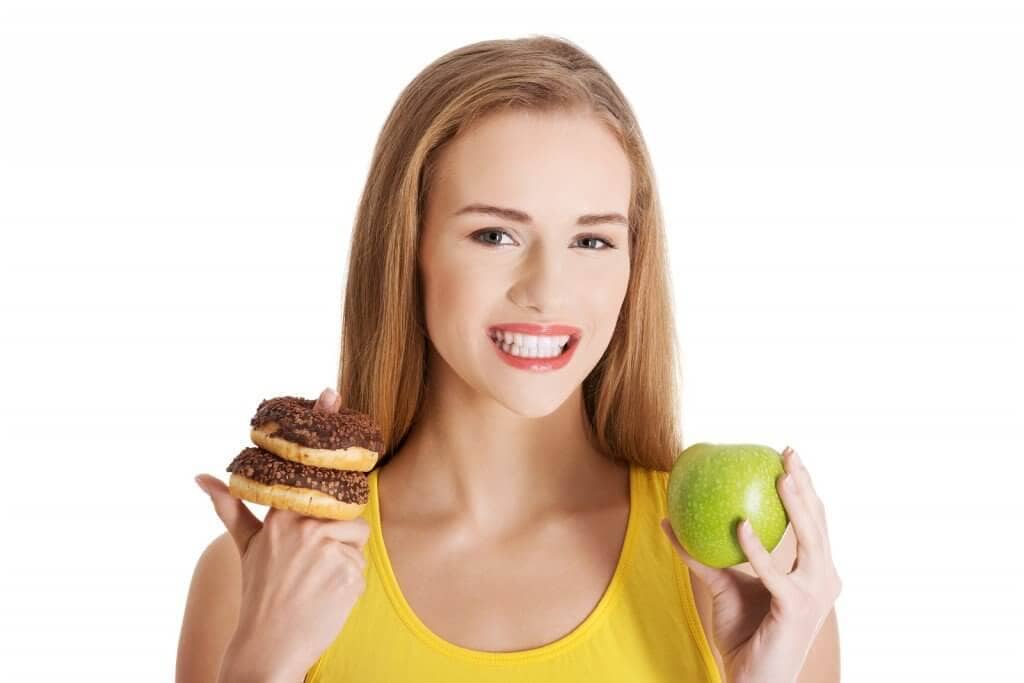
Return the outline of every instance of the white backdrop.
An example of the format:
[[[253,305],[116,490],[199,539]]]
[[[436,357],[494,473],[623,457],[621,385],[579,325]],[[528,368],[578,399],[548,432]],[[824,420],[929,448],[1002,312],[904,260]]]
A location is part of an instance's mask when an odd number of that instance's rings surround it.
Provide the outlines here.
[[[204,471],[226,479],[225,466],[247,442],[248,421],[260,399],[286,393],[314,397],[335,379],[348,236],[377,134],[399,92],[430,60],[477,40],[541,33],[569,37],[608,68],[636,110],[655,165],[669,236],[684,373],[684,443],[707,441],[792,445],[802,454],[827,508],[835,560],[845,586],[838,603],[844,681],[1024,681],[1020,533],[1024,255],[1019,240],[1024,224],[1024,19],[1019,2],[694,3],[672,10],[635,1],[607,9],[590,2],[546,9],[540,2],[448,4],[423,9],[302,2],[176,2],[4,2],[0,7],[0,409],[3,437],[3,561],[0,566],[0,678],[11,681],[171,681],[183,608],[195,560],[223,527],[192,476]]]

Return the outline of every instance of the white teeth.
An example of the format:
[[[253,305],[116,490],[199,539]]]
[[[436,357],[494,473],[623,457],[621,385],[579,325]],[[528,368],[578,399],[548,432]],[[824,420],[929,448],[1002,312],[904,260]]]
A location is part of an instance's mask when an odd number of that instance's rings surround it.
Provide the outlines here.
[[[551,348],[559,348],[564,347],[571,337],[568,335],[554,336],[539,336],[522,334],[499,330],[492,331],[492,338],[499,343],[507,343],[517,345],[523,348],[534,348],[538,349]]]
[[[507,353],[526,358],[552,358],[562,354],[570,339],[570,335],[552,336],[537,336],[498,330],[493,330],[491,336],[492,340]]]
[[[564,350],[560,347],[527,347],[516,344],[503,343],[498,345],[507,353],[517,356],[527,358],[551,358],[561,355]]]

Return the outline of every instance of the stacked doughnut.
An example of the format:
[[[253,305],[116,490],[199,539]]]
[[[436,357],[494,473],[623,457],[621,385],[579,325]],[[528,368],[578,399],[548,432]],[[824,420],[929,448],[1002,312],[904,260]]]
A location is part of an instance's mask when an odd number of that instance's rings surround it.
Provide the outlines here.
[[[245,500],[314,517],[349,521],[359,516],[365,508],[369,495],[367,475],[376,465],[383,447],[380,429],[368,415],[342,407],[336,412],[313,411],[316,401],[292,396],[282,396],[261,401],[250,423],[250,436],[256,447],[245,447],[227,467],[230,494]]]

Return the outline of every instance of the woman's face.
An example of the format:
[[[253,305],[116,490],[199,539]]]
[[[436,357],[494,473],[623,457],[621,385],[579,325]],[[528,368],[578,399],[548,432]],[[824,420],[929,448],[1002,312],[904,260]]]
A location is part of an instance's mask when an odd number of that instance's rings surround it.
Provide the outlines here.
[[[428,197],[418,257],[428,337],[444,364],[431,357],[432,384],[444,386],[457,378],[473,391],[498,402],[519,415],[536,417],[552,413],[577,389],[602,356],[611,339],[628,284],[630,269],[627,225],[605,217],[578,222],[581,216],[617,214],[627,220],[631,189],[631,170],[627,157],[612,133],[595,118],[578,114],[510,112],[484,118],[449,142],[441,152],[433,186]],[[570,341],[569,361],[560,367],[557,359],[534,358],[523,362],[525,369],[509,363],[492,337],[495,328],[512,322],[577,327],[579,337]],[[560,335],[540,335],[538,356]],[[480,204],[510,211],[487,213],[464,208]]]

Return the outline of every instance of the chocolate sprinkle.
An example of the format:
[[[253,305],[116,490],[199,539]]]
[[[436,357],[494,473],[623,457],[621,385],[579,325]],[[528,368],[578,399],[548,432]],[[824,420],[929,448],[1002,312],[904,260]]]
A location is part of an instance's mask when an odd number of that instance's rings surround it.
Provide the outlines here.
[[[343,407],[336,413],[313,412],[316,401],[292,396],[284,396],[261,401],[249,425],[255,427],[273,421],[280,425],[274,435],[297,444],[311,448],[335,450],[358,446],[379,454],[384,450],[380,429],[369,415]]]
[[[291,486],[318,490],[343,502],[366,504],[369,498],[368,480],[365,473],[351,470],[338,470],[302,464],[283,459],[261,448],[255,447],[245,447],[227,467],[226,471],[236,473],[265,485],[281,484]]]

